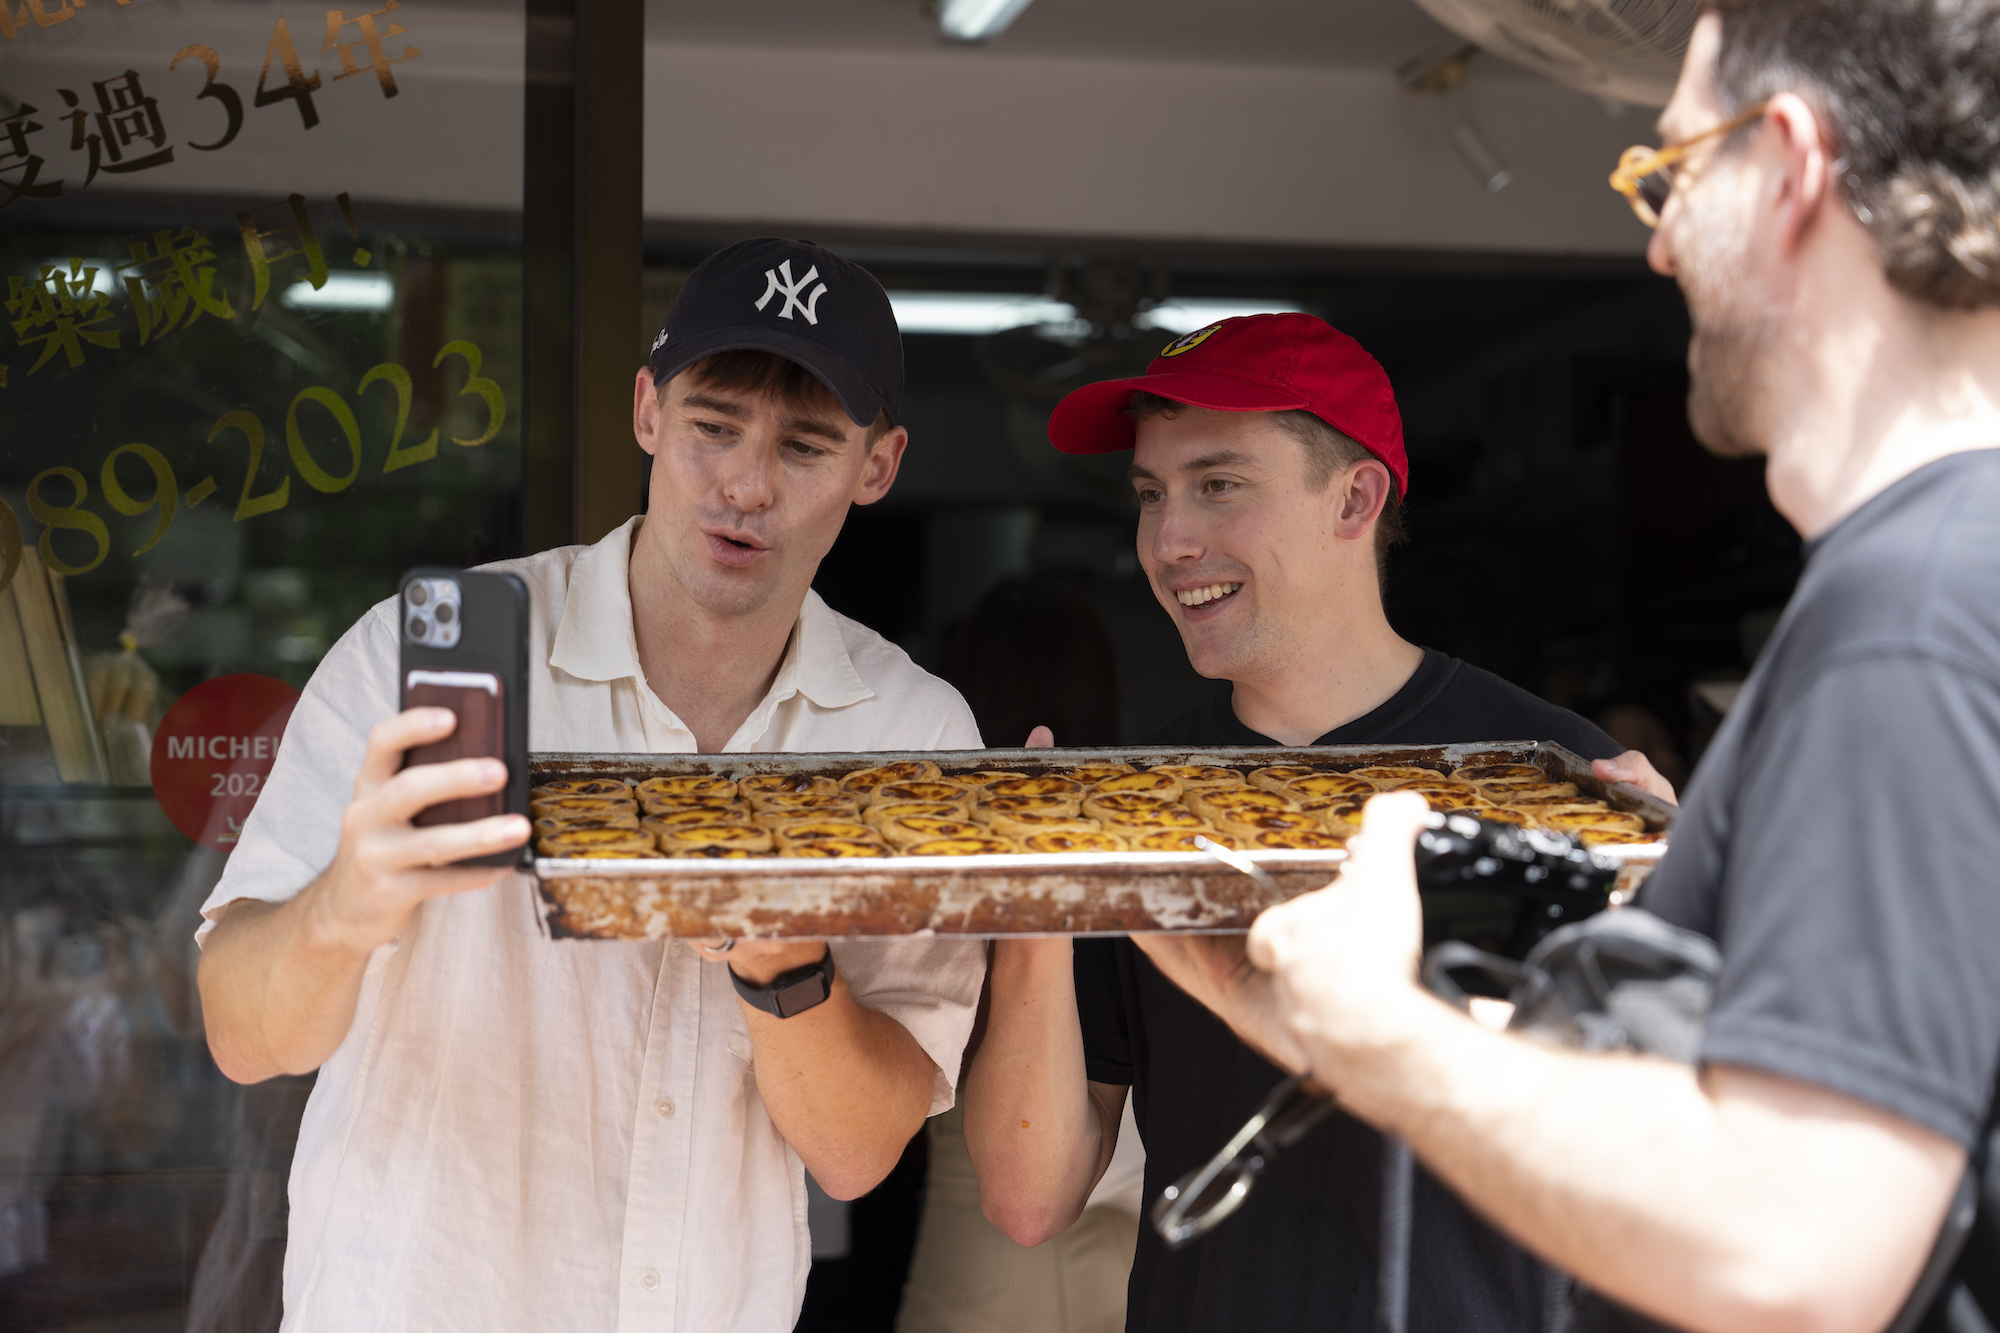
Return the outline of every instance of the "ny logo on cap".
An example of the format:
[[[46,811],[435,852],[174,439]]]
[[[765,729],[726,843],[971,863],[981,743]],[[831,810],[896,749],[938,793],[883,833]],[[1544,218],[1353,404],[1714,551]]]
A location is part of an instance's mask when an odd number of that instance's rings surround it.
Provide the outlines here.
[[[816,303],[827,291],[827,286],[821,281],[802,302],[798,294],[818,278],[816,265],[810,268],[803,277],[793,282],[789,260],[784,260],[775,271],[766,269],[767,287],[763,295],[753,304],[757,310],[763,311],[774,295],[783,294],[784,303],[777,317],[790,320],[794,309],[800,312],[809,324],[817,326]]]

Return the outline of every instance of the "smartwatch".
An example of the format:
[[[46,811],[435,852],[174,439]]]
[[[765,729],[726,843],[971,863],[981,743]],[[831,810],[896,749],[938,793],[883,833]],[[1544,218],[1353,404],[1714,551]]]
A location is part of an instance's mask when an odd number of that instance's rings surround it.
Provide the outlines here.
[[[737,994],[749,1005],[781,1019],[795,1016],[825,1002],[830,996],[835,974],[830,945],[821,960],[784,973],[764,985],[756,985],[745,980],[729,968],[729,974]]]

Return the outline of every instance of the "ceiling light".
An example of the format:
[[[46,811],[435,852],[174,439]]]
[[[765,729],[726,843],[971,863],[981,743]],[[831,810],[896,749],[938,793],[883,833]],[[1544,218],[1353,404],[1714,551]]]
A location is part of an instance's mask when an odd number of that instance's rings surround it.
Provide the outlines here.
[[[1077,320],[1074,306],[1048,297],[1000,293],[969,293],[892,291],[888,294],[902,334],[931,334],[981,335],[1029,325],[1065,324]]]
[[[1029,4],[1031,0],[942,0],[938,10],[939,27],[943,36],[952,40],[973,43],[982,42],[1004,31]]]
[[[1295,304],[1281,301],[1258,302],[1233,299],[1179,298],[1152,307],[1137,317],[1139,326],[1182,334],[1193,332],[1224,319],[1259,314],[1301,312],[1303,308]]]
[[[394,284],[390,275],[377,273],[339,272],[329,274],[321,286],[314,289],[307,280],[301,279],[281,294],[281,305],[293,309],[383,312],[394,305]]]

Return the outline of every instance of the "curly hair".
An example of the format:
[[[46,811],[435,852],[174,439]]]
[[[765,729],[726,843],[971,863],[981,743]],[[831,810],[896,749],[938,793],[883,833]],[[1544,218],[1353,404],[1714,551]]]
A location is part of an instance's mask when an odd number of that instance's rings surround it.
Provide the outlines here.
[[[1890,284],[1913,299],[1955,310],[2000,304],[2000,0],[1709,0],[1723,21],[1715,77],[1717,93],[1731,113],[1784,90],[1800,93],[1830,120],[1844,197],[1873,238]]]

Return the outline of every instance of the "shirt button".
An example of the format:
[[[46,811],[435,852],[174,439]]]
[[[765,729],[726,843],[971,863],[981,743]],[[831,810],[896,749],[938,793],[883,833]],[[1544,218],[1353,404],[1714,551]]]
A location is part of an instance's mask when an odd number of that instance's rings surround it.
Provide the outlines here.
[[[648,1269],[642,1276],[640,1280],[640,1285],[649,1292],[657,1289],[660,1284],[660,1277],[657,1271]]]
[[[662,1098],[656,1104],[656,1109],[661,1118],[672,1118],[675,1112],[674,1104],[670,1100]]]

